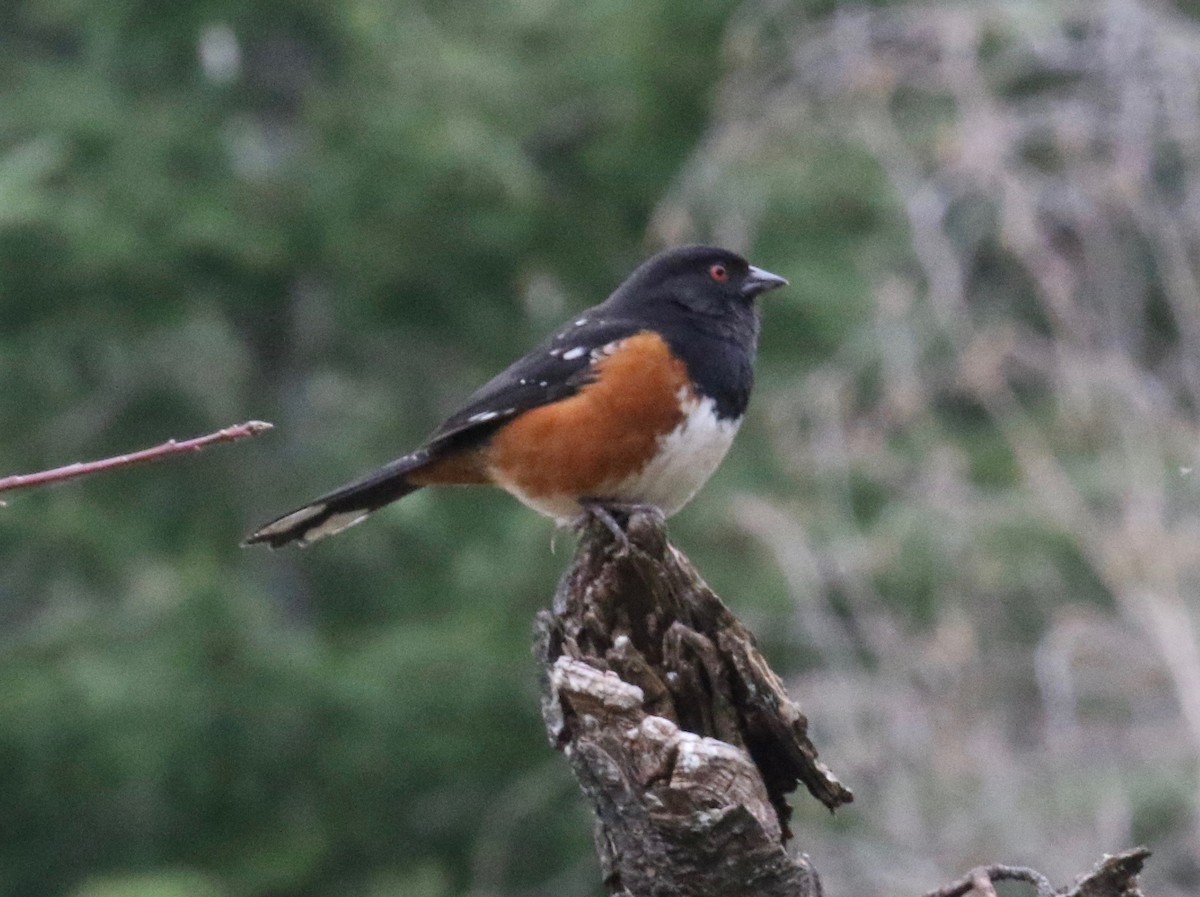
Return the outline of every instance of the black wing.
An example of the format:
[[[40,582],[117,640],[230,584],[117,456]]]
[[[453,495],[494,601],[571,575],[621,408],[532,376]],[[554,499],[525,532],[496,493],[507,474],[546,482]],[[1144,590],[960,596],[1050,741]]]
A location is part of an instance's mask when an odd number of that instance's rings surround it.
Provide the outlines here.
[[[608,344],[632,335],[642,329],[631,322],[594,317],[592,312],[585,312],[475,392],[458,412],[445,421],[421,448],[266,524],[247,538],[246,545],[264,541],[276,548],[293,540],[306,544],[342,530],[365,518],[369,513],[421,487],[409,481],[407,474],[458,450],[470,448],[488,439],[503,423],[522,412],[570,396],[590,380],[592,352]]]
[[[467,399],[462,408],[441,424],[429,438],[426,447],[433,452],[450,444],[459,447],[486,439],[507,421],[523,412],[573,395],[590,380],[594,350],[630,336],[645,328],[627,320],[593,317],[594,310],[583,313],[553,334],[548,339],[487,382]]]

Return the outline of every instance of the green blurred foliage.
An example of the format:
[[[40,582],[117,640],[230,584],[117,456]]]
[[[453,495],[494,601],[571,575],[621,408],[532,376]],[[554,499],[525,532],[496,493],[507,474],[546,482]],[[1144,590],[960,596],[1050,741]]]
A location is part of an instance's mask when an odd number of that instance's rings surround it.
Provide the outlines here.
[[[969,851],[1039,829],[1023,816],[963,820],[954,798],[991,781],[937,738],[993,723],[1026,747],[1039,715],[1031,654],[1064,618],[1113,606],[1114,582],[1098,554],[1029,497],[1029,474],[1002,417],[962,380],[963,354],[934,303],[890,157],[912,153],[916,191],[953,157],[961,102],[944,86],[904,83],[904,66],[840,95],[812,88],[794,71],[851,42],[854,17],[893,3],[734,4],[733,0],[424,2],[390,0],[147,3],[8,0],[0,19],[0,473],[35,470],[265,418],[277,429],[253,443],[11,497],[0,529],[0,895],[96,897],[599,894],[589,817],[564,764],[545,744],[529,647],[532,616],[546,604],[574,541],[501,494],[478,489],[419,492],[352,532],[303,552],[244,552],[236,546],[249,527],[410,448],[474,387],[573,311],[596,302],[663,239],[748,235],[738,247],[794,284],[767,300],[756,398],[735,449],[707,490],[672,523],[672,535],[754,630],[781,674],[807,675],[804,704],[879,811],[817,819],[801,796],[799,829],[898,877],[905,834],[979,863],[1013,859]],[[1057,337],[1037,279],[1002,236],[1002,201],[953,179],[940,229],[960,266],[971,333]],[[1102,531],[1126,493],[1107,418],[1031,376],[1012,388]],[[996,102],[1036,100],[1072,85],[1021,58],[1035,42],[1011,22],[1051,22],[1041,6],[1013,0],[976,48]],[[1114,266],[1147,284],[1135,360],[1151,370],[1181,344],[1146,238],[1131,227],[1113,247]],[[1181,839],[1194,804],[1142,769],[1131,830]],[[1085,820],[1098,787],[1053,751],[1069,772],[1046,813]],[[1050,181],[1067,165],[1060,141],[1030,139],[1019,158]],[[1192,160],[1165,147],[1154,173],[1163,190],[1183,192]],[[863,109],[896,126],[897,146],[863,143]],[[1104,719],[1129,717],[1133,699],[1096,688]],[[798,48],[795,34],[829,20],[840,38]],[[1016,748],[991,766],[997,783],[1029,761]],[[1085,862],[1125,843],[1083,844]],[[1194,774],[1173,754],[1163,769]]]
[[[553,880],[595,889],[588,820],[563,766],[544,745],[528,648],[531,615],[546,602],[572,541],[532,516],[498,493],[420,494],[348,537],[306,553],[243,553],[236,544],[249,526],[411,446],[472,388],[569,312],[598,300],[645,254],[648,217],[706,126],[732,3],[516,0],[495,4],[402,2],[110,3],[16,0],[0,13],[0,468],[14,472],[110,454],[259,417],[278,427],[260,442],[14,498],[0,518],[0,802],[7,808],[0,843],[0,894],[460,894],[480,857],[505,857],[495,886],[515,889]],[[730,531],[716,499],[679,530],[722,585],[761,565],[757,550]],[[781,204],[858,230],[865,212],[842,208],[838,183],[796,185],[780,167]],[[841,316],[817,323],[785,305],[781,322],[816,352],[838,341]],[[837,247],[817,276],[834,283],[849,250],[815,220],[804,236]],[[762,481],[762,452],[736,462],[724,490]],[[766,570],[762,614],[786,614],[782,584]],[[796,343],[778,334],[772,354],[794,357]]]

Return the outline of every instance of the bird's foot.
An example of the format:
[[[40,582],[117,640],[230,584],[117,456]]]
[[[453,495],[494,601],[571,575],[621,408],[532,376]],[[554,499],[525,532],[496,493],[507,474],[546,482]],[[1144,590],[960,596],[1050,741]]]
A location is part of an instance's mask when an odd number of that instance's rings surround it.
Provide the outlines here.
[[[618,555],[624,555],[630,553],[631,545],[626,530],[631,516],[636,513],[646,512],[662,516],[662,511],[656,507],[644,504],[620,502],[595,498],[585,498],[578,501],[583,512],[579,520],[580,529],[593,518],[603,524],[612,534],[618,546]]]

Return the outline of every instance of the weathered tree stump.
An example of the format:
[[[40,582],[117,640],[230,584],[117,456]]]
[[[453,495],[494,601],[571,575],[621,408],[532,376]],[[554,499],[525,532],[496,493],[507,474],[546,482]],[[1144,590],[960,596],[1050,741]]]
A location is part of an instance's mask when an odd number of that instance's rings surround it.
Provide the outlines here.
[[[637,895],[700,895],[752,893],[766,897],[807,897],[821,893],[819,882],[806,858],[787,853],[788,794],[801,783],[830,810],[853,799],[851,793],[821,764],[807,734],[807,721],[760,654],[752,636],[705,584],[688,560],[668,543],[660,516],[636,512],[630,520],[624,545],[602,525],[589,526],[555,596],[553,610],[539,615],[537,652],[544,669],[543,714],[553,743],[564,751],[598,815],[597,843],[609,891]]]
[[[807,720],[758,651],[752,635],[707,586],[685,556],[668,543],[661,516],[640,511],[631,515],[623,541],[598,521],[585,529],[573,562],[560,581],[551,610],[538,614],[535,651],[542,666],[543,714],[552,745],[563,751],[597,816],[596,843],[608,892],[623,897],[821,897],[821,883],[807,857],[784,849],[790,836],[788,796],[800,784],[832,811],[853,797],[819,759],[807,735]],[[1137,879],[1149,851],[1139,848],[1106,858],[1069,889],[1054,890],[1043,876],[1031,869],[998,865],[981,867],[926,897],[995,896],[993,881],[1015,880],[1031,883],[1040,897],[1140,897]]]

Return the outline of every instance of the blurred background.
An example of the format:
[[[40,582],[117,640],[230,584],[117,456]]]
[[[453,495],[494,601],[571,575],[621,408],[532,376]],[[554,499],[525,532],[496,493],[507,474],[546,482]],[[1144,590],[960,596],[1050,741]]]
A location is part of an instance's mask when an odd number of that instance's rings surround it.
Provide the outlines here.
[[[14,495],[0,514],[0,894],[27,897],[526,897],[600,894],[589,813],[539,722],[529,628],[571,555],[573,541],[499,492],[423,491],[343,536],[302,552],[242,551],[237,542],[254,525],[409,449],[476,386],[573,312],[601,300],[647,253],[685,240],[725,243],[793,282],[766,300],[758,392],[733,453],[707,490],[671,524],[674,538],[751,628],[811,719],[813,739],[858,800],[832,818],[801,793],[794,828],[832,895],[917,895],[985,861],[1034,865],[1061,885],[1109,852],[1143,842],[1156,851],[1143,881],[1154,897],[1200,891],[1200,3],[1127,0],[839,4],[830,0],[503,0],[7,1],[0,6],[0,474],[24,472],[191,436],[254,417],[275,422],[272,434],[177,462]]]

